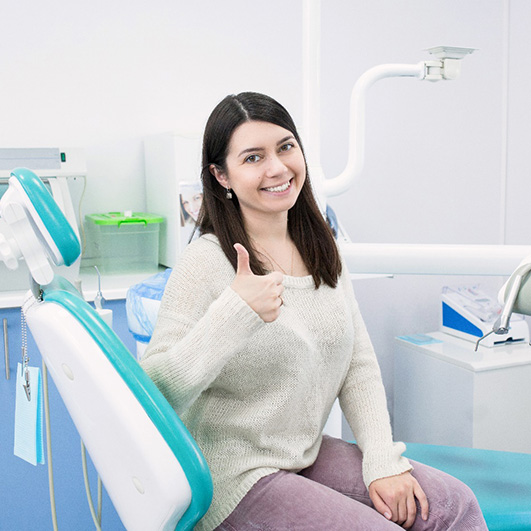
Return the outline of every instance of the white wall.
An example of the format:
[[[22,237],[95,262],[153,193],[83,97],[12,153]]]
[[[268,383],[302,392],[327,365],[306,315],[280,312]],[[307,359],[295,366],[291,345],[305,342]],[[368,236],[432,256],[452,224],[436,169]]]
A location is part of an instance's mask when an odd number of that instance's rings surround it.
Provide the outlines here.
[[[527,22],[531,15],[531,5],[525,0],[322,0],[322,164],[328,178],[342,171],[347,155],[347,106],[354,81],[370,66],[392,62],[416,63],[427,58],[426,47],[443,44],[480,48],[463,62],[462,77],[457,81],[432,84],[409,79],[382,80],[372,90],[368,101],[366,166],[362,180],[332,204],[355,242],[466,243],[528,243],[527,194],[531,184],[527,161],[530,120]],[[0,6],[2,41],[0,48],[0,145],[9,147],[72,145],[86,147],[89,177],[83,212],[146,208],[142,142],[144,135],[172,130],[200,131],[212,107],[227,94],[251,89],[267,93],[284,103],[299,124],[302,117],[301,22],[302,0],[257,2],[246,0],[141,0],[23,1],[4,0]],[[390,401],[393,389],[393,338],[397,335],[433,330],[439,326],[439,293],[443,284],[481,281],[492,291],[502,283],[500,279],[421,277],[357,281],[355,287],[378,353]]]
[[[507,199],[506,244],[528,244],[530,239],[529,200],[531,193],[531,167],[530,162],[531,126],[531,102],[529,96],[529,88],[531,84],[531,73],[526,65],[529,55],[529,22],[531,18],[531,3],[524,0],[512,0],[510,13],[509,56],[507,65],[509,81],[508,94],[508,134],[507,171],[508,176],[507,189]]]
[[[391,241],[425,243],[495,243],[498,232],[499,201],[498,194],[501,163],[503,42],[503,3],[499,0],[425,0],[354,2],[324,1],[323,24],[323,149],[322,160],[326,175],[333,176],[341,171],[346,162],[347,140],[347,108],[351,87],[364,71],[374,65],[393,62],[414,63],[431,57],[422,49],[441,44],[475,47],[480,49],[462,61],[462,75],[457,81],[433,83],[411,79],[394,78],[378,82],[369,95],[367,109],[366,161],[363,178],[351,191],[332,202],[340,209],[352,212],[348,220],[352,238],[361,241]],[[481,223],[462,222],[474,218],[481,219]]]
[[[32,146],[86,146],[89,178],[84,209],[86,213],[145,208],[145,196],[142,139],[145,135],[172,130],[200,131],[211,109],[227,94],[247,90],[263,91],[279,99],[299,118],[301,111],[301,3],[270,0],[266,9],[253,9],[246,0],[222,2],[215,0],[133,0],[126,2],[118,0],[49,0],[4,0],[0,5],[2,25],[0,103],[0,145],[15,147]]]

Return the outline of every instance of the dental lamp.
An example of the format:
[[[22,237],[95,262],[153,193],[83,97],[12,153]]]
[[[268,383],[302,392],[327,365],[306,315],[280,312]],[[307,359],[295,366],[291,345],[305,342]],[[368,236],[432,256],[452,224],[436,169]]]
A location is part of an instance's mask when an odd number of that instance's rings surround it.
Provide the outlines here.
[[[0,200],[0,257],[9,270],[18,269],[20,258],[24,257],[34,281],[40,285],[46,285],[52,281],[54,274],[50,261],[56,265],[72,265],[80,254],[80,243],[74,231],[42,182],[31,170],[24,168],[16,168],[11,173],[8,189]]]
[[[454,80],[459,76],[462,59],[474,52],[474,48],[447,46],[438,46],[426,49],[433,58],[414,64],[384,64],[368,69],[358,80],[354,86],[350,97],[349,148],[347,165],[339,175],[329,179],[325,177],[320,161],[320,5],[318,0],[304,0],[304,10],[303,85],[304,89],[303,126],[309,170],[312,176],[318,202],[323,212],[327,212],[327,198],[345,193],[361,175],[364,164],[365,140],[365,102],[367,91],[379,80],[392,77],[412,77],[420,80],[435,81]],[[406,244],[366,243],[354,243],[342,229],[339,240],[350,273],[366,275],[382,274],[479,275],[510,275],[522,257],[531,254],[531,246],[513,245]]]
[[[362,274],[440,274],[463,275],[509,275],[521,258],[531,252],[531,246],[512,245],[394,244],[354,243],[346,238],[341,242],[343,253],[351,273]],[[391,77],[412,77],[417,79],[430,81],[453,80],[460,76],[461,60],[477,49],[451,46],[438,46],[426,49],[434,58],[414,64],[384,64],[368,69],[358,80],[352,90],[350,103],[349,148],[348,160],[345,169],[335,178],[327,179],[318,171],[313,172],[321,177],[318,187],[321,195],[319,199],[322,204],[326,204],[326,198],[346,192],[361,175],[364,163],[365,139],[365,105],[366,93],[376,81]]]
[[[321,27],[320,0],[303,0],[303,124],[302,129],[308,164],[317,200],[323,214],[327,213],[327,198],[344,193],[361,175],[364,163],[365,131],[365,96],[368,89],[378,80],[390,77],[411,77],[421,80],[435,81],[456,79],[459,74],[462,60],[476,49],[450,46],[437,46],[426,50],[432,55],[431,59],[415,64],[385,64],[371,68],[360,77],[353,88],[350,101],[349,142],[348,162],[345,168],[337,177],[326,179],[320,161],[320,63]],[[477,275],[510,275],[523,256],[531,255],[531,245],[460,245],[380,243],[354,243],[340,227],[339,243],[350,274]]]
[[[468,48],[448,46],[436,46],[426,50],[434,56],[433,60],[422,61],[416,64],[383,64],[369,69],[360,77],[354,86],[351,94],[350,107],[349,142],[350,148],[346,167],[339,175],[331,179],[325,179],[323,183],[323,192],[326,197],[337,196],[346,191],[360,175],[364,164],[365,108],[366,93],[373,84],[379,80],[391,77],[412,77],[422,80],[435,81],[456,79],[460,73],[461,61],[465,56],[474,52],[475,48]]]
[[[531,255],[523,260],[500,290],[498,296],[499,303],[503,305],[503,309],[500,315],[493,325],[492,330],[477,340],[475,350],[477,351],[480,342],[492,333],[499,335],[503,335],[508,333],[510,328],[510,320],[513,313],[517,313],[525,315],[531,315],[531,283],[530,279],[531,265]]]

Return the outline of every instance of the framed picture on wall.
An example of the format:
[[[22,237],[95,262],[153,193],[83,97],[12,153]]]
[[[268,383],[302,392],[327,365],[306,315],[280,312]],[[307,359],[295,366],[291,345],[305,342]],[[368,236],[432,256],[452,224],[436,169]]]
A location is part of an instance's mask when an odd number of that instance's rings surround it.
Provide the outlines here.
[[[193,234],[197,221],[203,198],[202,185],[199,181],[181,181],[179,184],[180,223],[180,253],[189,242]],[[198,235],[196,233],[194,237]]]

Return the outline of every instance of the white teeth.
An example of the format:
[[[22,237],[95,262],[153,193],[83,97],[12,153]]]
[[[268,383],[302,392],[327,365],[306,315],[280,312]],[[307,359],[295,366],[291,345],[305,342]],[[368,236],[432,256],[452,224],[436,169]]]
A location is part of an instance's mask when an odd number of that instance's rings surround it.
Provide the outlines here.
[[[274,192],[282,192],[288,189],[290,185],[290,181],[289,181],[284,184],[276,187],[266,188],[264,188],[265,191]]]

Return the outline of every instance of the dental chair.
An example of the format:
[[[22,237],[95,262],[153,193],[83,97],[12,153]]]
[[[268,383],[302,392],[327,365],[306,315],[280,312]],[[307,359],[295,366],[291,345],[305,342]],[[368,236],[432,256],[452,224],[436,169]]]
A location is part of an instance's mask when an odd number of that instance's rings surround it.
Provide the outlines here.
[[[211,502],[213,489],[209,469],[199,448],[172,408],[113,331],[85,301],[73,285],[63,277],[54,276],[50,261],[57,265],[71,265],[80,255],[79,241],[63,214],[38,177],[28,169],[18,168],[11,173],[9,188],[0,201],[0,212],[3,222],[0,234],[0,256],[10,269],[16,268],[20,257],[24,257],[32,275],[32,289],[23,306],[26,320],[47,367],[117,511],[127,531],[172,530],[190,530],[206,512]]]

